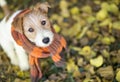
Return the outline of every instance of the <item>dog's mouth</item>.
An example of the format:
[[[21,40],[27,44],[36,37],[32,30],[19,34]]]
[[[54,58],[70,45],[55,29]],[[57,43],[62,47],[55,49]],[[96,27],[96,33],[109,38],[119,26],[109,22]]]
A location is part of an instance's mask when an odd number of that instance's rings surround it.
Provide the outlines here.
[[[49,46],[52,42],[54,37],[54,33],[51,31],[47,30],[43,30],[39,32],[38,32],[35,38],[35,41],[34,42],[36,46],[41,47],[45,47]]]

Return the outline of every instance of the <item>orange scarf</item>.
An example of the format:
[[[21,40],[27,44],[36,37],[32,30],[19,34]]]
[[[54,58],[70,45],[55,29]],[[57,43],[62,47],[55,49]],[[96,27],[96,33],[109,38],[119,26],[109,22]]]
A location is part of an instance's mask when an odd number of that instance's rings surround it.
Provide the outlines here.
[[[28,51],[29,57],[30,69],[31,77],[31,81],[34,82],[38,82],[38,80],[42,77],[42,73],[40,68],[39,61],[40,58],[44,58],[51,57],[52,59],[55,63],[55,64],[59,66],[59,65],[63,64],[61,59],[62,59],[60,55],[59,55],[62,50],[62,49],[66,47],[66,42],[64,38],[56,33],[54,33],[54,39],[52,43],[47,47],[43,48],[42,47],[38,47],[28,40],[25,35],[20,33],[16,31],[14,26],[12,26],[11,32],[13,37],[17,44],[23,47],[26,51],[27,53]]]

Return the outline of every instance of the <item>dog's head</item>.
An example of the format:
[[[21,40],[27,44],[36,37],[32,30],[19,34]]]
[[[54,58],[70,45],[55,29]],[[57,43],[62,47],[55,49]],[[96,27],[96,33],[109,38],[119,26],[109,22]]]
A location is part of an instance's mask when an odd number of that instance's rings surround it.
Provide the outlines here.
[[[49,20],[47,15],[49,6],[48,3],[44,2],[46,3],[40,3],[42,4],[38,3],[34,8],[30,9],[28,9],[24,10],[20,13],[14,18],[13,23],[12,23],[15,28],[16,31],[23,34],[32,42],[37,46],[40,47],[45,47],[49,46],[52,42],[54,37],[54,32],[51,24]]]

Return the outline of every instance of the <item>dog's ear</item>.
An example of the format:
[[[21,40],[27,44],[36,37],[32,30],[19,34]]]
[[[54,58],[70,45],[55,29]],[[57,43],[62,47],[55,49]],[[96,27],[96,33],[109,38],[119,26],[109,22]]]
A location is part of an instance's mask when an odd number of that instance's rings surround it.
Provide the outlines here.
[[[14,19],[12,23],[12,24],[15,28],[16,31],[20,33],[23,33],[23,19],[24,15],[30,12],[30,10],[28,9],[24,9],[26,10],[21,11]]]
[[[12,24],[15,28],[16,31],[20,33],[24,32],[23,31],[23,17],[18,17],[20,16],[16,17],[15,18],[12,23]]]
[[[51,8],[51,6],[46,2],[42,3],[37,3],[34,8],[34,10],[39,11],[46,14],[47,12],[48,14],[48,8]]]

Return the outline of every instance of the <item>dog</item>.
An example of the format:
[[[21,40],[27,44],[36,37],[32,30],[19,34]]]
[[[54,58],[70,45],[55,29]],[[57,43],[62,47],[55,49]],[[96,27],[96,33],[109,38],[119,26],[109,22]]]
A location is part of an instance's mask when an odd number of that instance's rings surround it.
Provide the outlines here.
[[[25,62],[27,62],[27,55],[23,54],[25,53],[25,50],[29,55],[29,63],[30,67],[31,77],[32,82],[38,82],[38,81],[42,76],[41,70],[40,69],[39,62],[40,58],[42,58],[51,57],[53,61],[54,61],[56,66],[60,67],[63,66],[64,62],[62,59],[63,58],[59,55],[62,50],[62,49],[66,47],[66,42],[64,38],[55,32],[54,28],[53,28],[51,23],[48,18],[47,14],[48,12],[48,8],[50,7],[48,3],[46,2],[44,3],[39,3],[34,7],[30,9],[25,9],[21,11],[18,11],[15,13],[13,15],[9,20],[13,20],[12,21],[8,21],[11,27],[8,30],[9,32],[11,28],[11,34],[10,31],[8,35],[4,34],[6,33],[2,30],[5,30],[5,28],[2,28],[1,31],[3,31],[3,35],[7,36],[9,35],[10,36],[9,42],[8,40],[4,38],[4,41],[1,40],[0,44],[4,44],[3,49],[8,46],[6,40],[10,43],[12,41],[15,47],[18,58],[23,60],[24,58],[24,62],[22,61],[18,61],[21,62],[19,63],[25,66],[24,63]],[[4,25],[3,25],[6,19],[5,17],[1,23],[2,27],[6,26]],[[14,60],[13,62],[11,58],[11,61],[13,64]],[[7,52],[10,51],[11,47]],[[8,25],[7,23],[6,25]],[[22,54],[24,55],[21,55]],[[25,57],[22,57],[23,56]]]
[[[53,28],[51,23],[48,18],[47,13],[48,15],[48,8],[50,7],[48,3],[46,2],[44,3],[39,3],[36,5],[31,9],[26,9],[20,12],[14,19],[12,23],[12,25],[11,32],[13,37],[17,44],[23,47],[29,55],[30,72],[31,76],[31,81],[34,82],[38,82],[39,80],[42,76],[42,74],[39,63],[41,58],[51,57],[57,67],[63,67],[65,63],[63,60],[63,59],[60,54],[63,48],[66,48],[66,42],[64,38],[55,32],[54,28]]]
[[[29,68],[28,57],[25,51],[21,46],[17,45],[13,38],[11,34],[11,26],[14,19],[21,11],[22,13],[22,10],[18,10],[20,11],[16,11],[7,21],[7,15],[0,23],[0,44],[10,59],[12,64],[15,65],[19,65],[20,69],[23,70],[28,70]],[[25,31],[24,32],[26,36],[30,41],[35,43],[37,46],[41,47],[45,47],[49,45],[52,41],[53,37],[53,33],[49,30],[52,30],[48,27],[50,27],[50,21],[45,17],[47,16],[43,14],[40,16],[34,16],[37,15],[37,14],[39,15],[41,14],[35,13],[34,12],[30,15],[27,15],[24,19],[23,26],[24,24],[25,29],[24,29]],[[46,27],[48,28],[44,28],[48,30],[44,30],[42,27],[41,30],[37,30],[38,28],[33,29],[32,27],[35,26],[33,27],[38,27],[44,24],[46,23],[45,27]],[[1,2],[1,6],[7,5],[6,4],[5,0],[2,0]],[[38,18],[36,17],[39,17],[39,22],[37,22]],[[46,14],[48,10],[46,7]],[[41,25],[39,23],[41,20]],[[31,32],[34,30],[36,32]],[[48,3],[45,4],[48,5]],[[31,23],[31,27],[30,25]],[[44,10],[44,7],[43,8]],[[47,21],[49,22],[46,22]],[[37,25],[34,25],[35,24]]]
[[[13,38],[11,34],[11,26],[14,19],[21,11],[22,13],[22,10],[18,10],[20,11],[16,11],[7,21],[7,15],[0,23],[0,43],[3,49],[6,53],[10,59],[12,64],[14,65],[18,65],[19,66],[21,70],[28,70],[29,68],[28,57],[25,51],[21,46],[17,45]],[[36,21],[37,21],[37,20],[38,19],[34,17],[36,17],[34,14],[32,14],[27,16],[26,15],[24,22],[25,28],[26,26],[25,30],[25,34],[30,40],[32,42],[36,43],[37,47],[38,46],[44,47],[47,46],[52,42],[53,34],[53,33],[49,31],[50,29],[48,28],[49,30],[41,30],[43,31],[39,30],[41,31],[38,30],[39,32],[36,32],[39,34],[35,35],[34,31],[33,33],[28,32],[28,27],[30,32],[31,31],[32,31],[33,28],[29,28],[29,27],[25,25],[29,25],[29,23],[32,23],[37,25]],[[5,9],[6,5],[7,4],[5,0],[1,0],[1,2],[0,2],[2,7],[5,7],[2,9]],[[40,20],[42,24],[46,23],[47,20],[48,22],[48,17],[46,20],[46,16],[41,16],[43,17],[42,19],[44,20]],[[45,24],[49,27],[50,23]],[[37,19],[35,20],[33,18]],[[47,2],[46,5],[48,4]],[[47,7],[46,10],[47,12]],[[40,25],[36,26],[37,27]],[[43,43],[42,41],[43,38]],[[39,19],[41,19],[40,17]],[[34,24],[33,26],[35,26]],[[37,31],[37,29],[35,30]],[[35,37],[36,35],[36,39]],[[45,43],[46,41],[46,45]],[[48,45],[47,43],[48,41]],[[38,15],[37,18],[38,16],[39,17]]]

